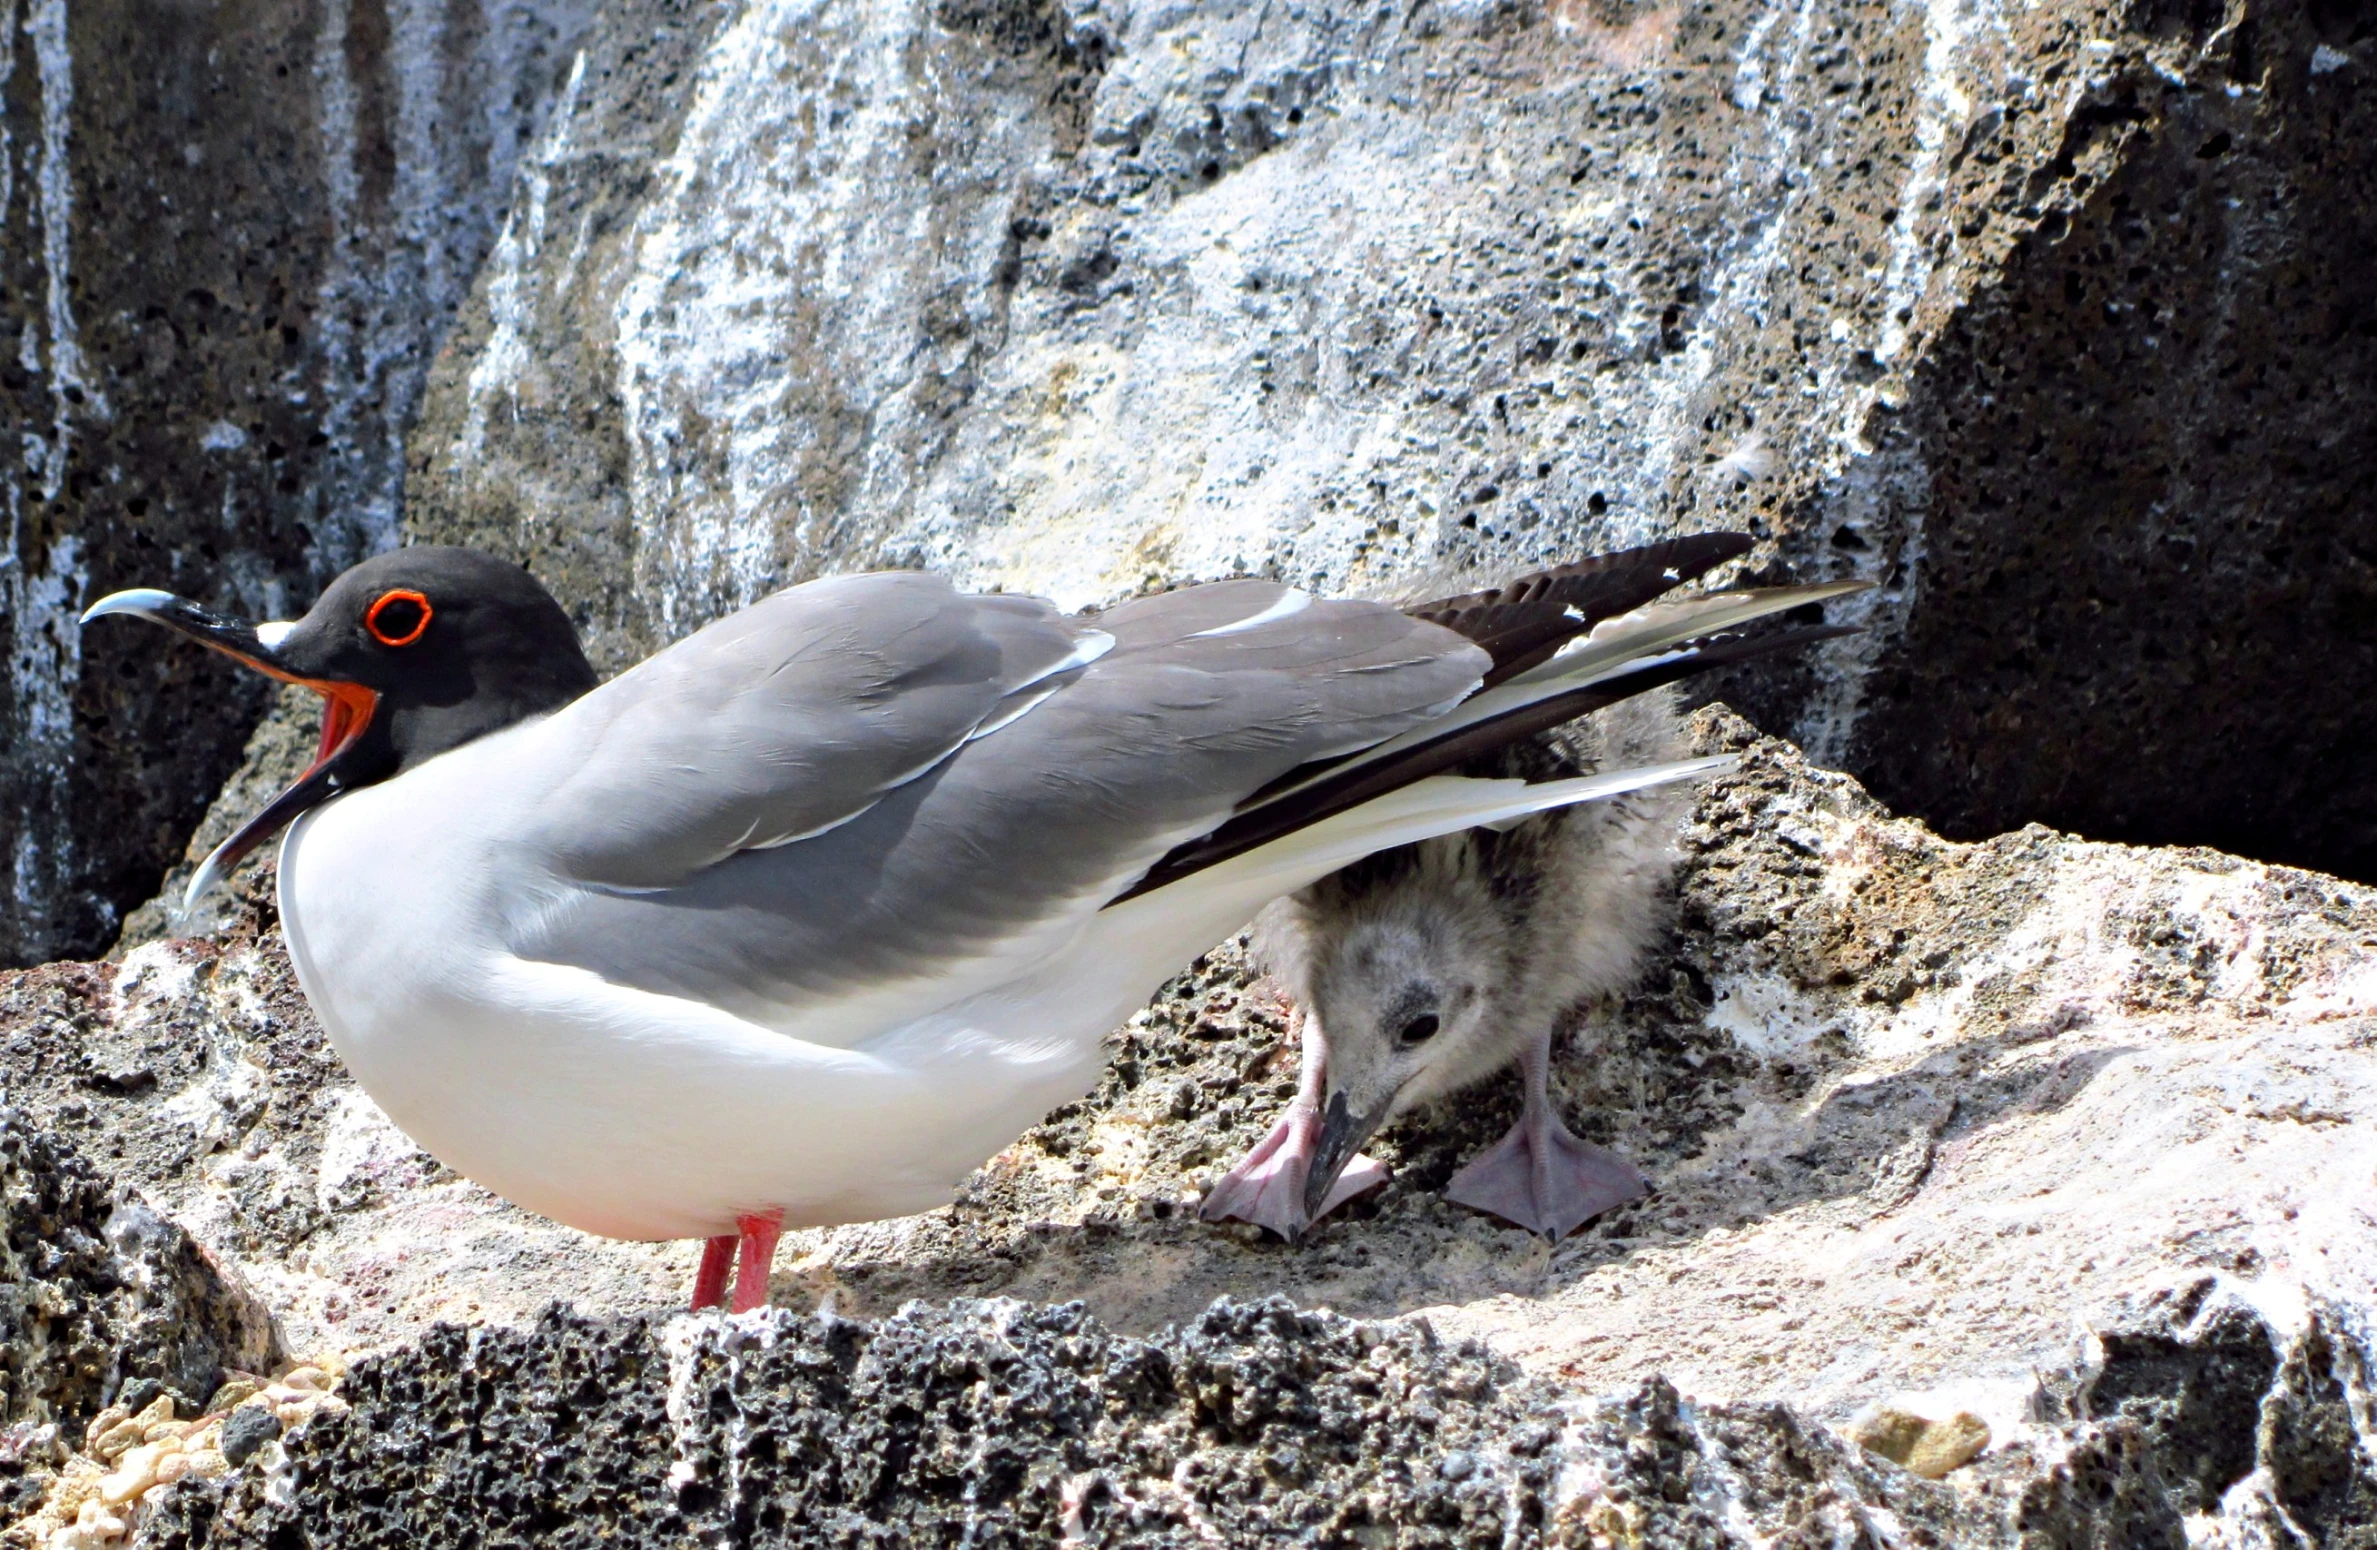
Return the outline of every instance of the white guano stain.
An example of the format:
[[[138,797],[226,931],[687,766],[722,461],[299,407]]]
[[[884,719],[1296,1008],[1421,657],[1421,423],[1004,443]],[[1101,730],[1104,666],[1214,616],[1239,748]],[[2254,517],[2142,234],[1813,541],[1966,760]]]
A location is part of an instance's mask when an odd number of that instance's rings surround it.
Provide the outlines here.
[[[1797,166],[1805,110],[1792,91],[1800,81],[1815,13],[1815,0],[1800,0],[1796,6],[1777,4],[1750,26],[1736,65],[1736,105],[1760,116],[1762,135],[1746,139],[1729,166],[1730,182],[1757,195],[1742,202],[1741,233],[1713,263],[1708,286],[1713,298],[1684,350],[1642,374],[1651,397],[1643,412],[1642,473],[1652,488],[1665,487],[1707,439],[1701,425],[1708,390],[1730,358],[1733,339],[1765,326],[1772,280],[1784,260],[1784,241],[1796,210],[1785,181]],[[1660,536],[1663,513],[1646,502],[1611,540],[1637,544]],[[1793,18],[1783,46],[1772,59],[1765,53],[1774,28],[1787,13]],[[1821,448],[1817,463],[1837,463],[1845,456],[1838,447]],[[1647,317],[1652,304],[1645,297],[1634,310]]]
[[[1814,762],[1835,768],[1845,764],[1865,705],[1865,686],[1875,665],[1898,641],[1912,615],[1928,551],[1924,517],[1932,497],[1931,474],[1920,444],[1910,439],[1884,453],[1861,449],[1856,456],[1843,456],[1830,506],[1831,521],[1877,533],[1896,524],[1900,537],[1896,552],[1874,589],[1826,604],[1826,619],[1859,632],[1819,644],[1811,652],[1822,664],[1790,734]]]
[[[362,206],[360,93],[349,59],[350,0],[323,0],[312,53],[322,174],[332,232],[316,325],[327,388],[322,423],[333,444],[358,450],[353,479],[315,526],[308,559],[317,573],[332,573],[370,553],[393,546],[399,535],[402,459],[401,432],[414,397],[405,358],[421,348],[419,315],[445,298],[437,282],[444,245],[430,213],[443,191],[438,126],[444,20],[442,0],[415,0],[390,6],[394,170],[385,229],[367,223]]]
[[[997,261],[1019,193],[1014,172],[1041,159],[1048,129],[1028,92],[972,78],[945,89],[939,72],[966,68],[919,0],[862,7],[827,6],[814,0],[759,0],[722,31],[703,57],[690,110],[632,242],[630,272],[616,303],[618,389],[629,452],[637,587],[670,635],[763,594],[803,559],[822,561],[835,524],[858,503],[898,506],[910,458],[902,440],[931,430],[912,402],[965,360],[980,308],[979,283]],[[929,329],[920,300],[931,296],[968,310],[955,329]],[[944,154],[930,179],[917,176],[917,143],[937,133]],[[861,495],[835,489],[854,465],[860,468]],[[854,437],[868,444],[856,459],[844,447]],[[962,127],[941,119],[963,108]]]
[[[310,563],[325,575],[399,542],[404,475],[404,439],[424,389],[437,340],[470,285],[480,219],[504,207],[524,130],[533,133],[541,90],[539,40],[582,36],[588,17],[576,0],[489,4],[477,10],[475,40],[467,60],[456,57],[453,0],[391,0],[387,49],[376,65],[389,111],[384,131],[393,157],[384,210],[369,209],[363,195],[363,158],[374,152],[363,116],[363,92],[351,62],[352,0],[323,0],[314,41],[313,72],[321,167],[332,236],[315,328],[326,387],[321,426],[334,445],[352,449],[315,525]],[[463,146],[474,133],[486,135],[483,171]]]
[[[360,383],[355,316],[368,304],[357,292],[363,234],[357,225],[361,196],[360,148],[358,124],[359,92],[348,63],[349,0],[321,0],[312,61],[322,185],[331,230],[315,323],[316,339],[329,383],[349,382],[351,390],[327,392],[321,428],[335,446],[352,444],[360,405],[352,386]]]
[[[484,448],[489,413],[499,395],[511,399],[516,414],[519,383],[532,361],[533,293],[542,272],[538,266],[545,242],[547,208],[554,170],[568,158],[574,117],[587,63],[583,51],[576,55],[541,142],[520,169],[520,195],[506,218],[488,262],[487,301],[491,325],[489,337],[468,373],[466,424],[454,456],[457,461],[476,460]],[[567,274],[556,279],[556,288],[567,285]]]
[[[48,434],[24,432],[18,462],[0,482],[6,509],[5,549],[0,549],[0,589],[9,619],[8,672],[19,768],[49,772],[48,787],[27,800],[8,862],[14,907],[27,940],[41,939],[70,850],[62,815],[75,723],[72,695],[81,667],[78,605],[88,584],[75,534],[55,533],[37,554],[28,553],[28,507],[60,497],[77,415],[106,419],[107,401],[86,382],[70,285],[73,188],[70,163],[73,87],[66,0],[39,0],[23,17],[21,32],[31,42],[40,106],[32,207],[27,213],[38,221],[43,302],[39,317],[28,317],[18,344],[21,365],[46,379],[52,410]],[[13,2],[0,15],[5,41],[0,87],[14,85],[19,22]],[[14,212],[14,141],[0,141],[0,159],[9,169],[0,185],[0,223]]]
[[[1910,335],[1899,314],[1913,311],[1927,287],[1935,264],[1926,233],[1937,229],[1943,246],[1952,250],[1954,239],[1926,207],[1944,188],[1939,166],[1951,131],[1962,128],[1972,114],[1972,102],[1958,74],[1967,37],[1986,0],[1927,0],[1923,7],[1927,38],[1919,91],[1914,153],[1898,204],[1899,218],[1889,227],[1889,252],[1885,268],[1883,325],[1874,349],[1876,359],[1888,364],[1902,352]]]
[[[1915,609],[1928,550],[1925,519],[1933,485],[1921,447],[1911,441],[1883,456],[1865,442],[1862,431],[1877,401],[1896,389],[1883,382],[1860,386],[1842,382],[1838,365],[1827,365],[1822,387],[1835,406],[1827,474],[1839,477],[1833,506],[1837,520],[1874,532],[1896,531],[1900,539],[1875,589],[1836,604],[1827,616],[1860,632],[1815,648],[1824,665],[1792,731],[1794,738],[1820,763],[1845,763],[1864,710],[1866,683],[1875,664],[1898,643]],[[2002,67],[2009,30],[1996,0],[1921,0],[1927,39],[1917,93],[1914,153],[1897,201],[1897,219],[1888,226],[1888,252],[1881,274],[1881,321],[1871,353],[1884,368],[1900,363],[1914,335],[1916,315],[1937,271],[1956,254],[1957,239],[1945,216],[1943,156],[1976,115],[1968,78],[1985,76],[1974,42],[1985,29],[1998,35]]]
[[[14,76],[16,60],[17,0],[0,0],[0,108],[5,106],[9,86]],[[14,139],[5,111],[0,111],[0,232],[4,232],[13,206],[14,184]]]
[[[78,329],[70,305],[71,216],[73,197],[69,149],[73,87],[65,0],[37,0],[24,25],[33,42],[42,95],[38,196],[42,233],[45,316],[49,332],[48,378],[53,407],[53,430],[43,469],[43,498],[55,501],[63,486],[73,415],[78,404],[95,419],[108,418],[107,401],[84,379]]]

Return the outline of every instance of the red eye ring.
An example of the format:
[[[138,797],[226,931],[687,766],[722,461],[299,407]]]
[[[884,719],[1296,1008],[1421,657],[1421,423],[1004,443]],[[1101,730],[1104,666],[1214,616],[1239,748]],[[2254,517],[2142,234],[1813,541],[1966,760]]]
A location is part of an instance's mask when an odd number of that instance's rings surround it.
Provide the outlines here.
[[[367,610],[364,621],[367,630],[375,640],[389,647],[405,647],[419,640],[431,622],[433,610],[426,596],[417,590],[397,589],[382,594]],[[383,611],[398,603],[411,604],[419,610],[418,617],[404,634],[391,634],[382,628],[380,621]]]

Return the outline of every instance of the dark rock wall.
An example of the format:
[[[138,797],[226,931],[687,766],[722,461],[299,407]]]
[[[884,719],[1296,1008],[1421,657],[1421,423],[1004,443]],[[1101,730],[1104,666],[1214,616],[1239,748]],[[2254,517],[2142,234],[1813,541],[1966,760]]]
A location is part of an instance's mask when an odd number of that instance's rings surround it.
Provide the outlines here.
[[[1891,495],[1877,535],[1845,492],[1796,513],[1795,558],[1863,554],[1880,536],[1904,571],[1904,625],[1880,642],[1851,724],[1830,749],[1882,799],[1955,838],[1979,837],[2032,821],[2136,843],[2198,843],[2365,879],[2377,878],[2377,807],[2355,751],[2377,744],[2377,211],[2377,20],[2348,6],[2141,7],[2134,38],[2074,67],[2090,76],[2065,149],[2025,197],[2037,222],[2005,255],[2002,275],[1953,317],[1895,413],[1876,413],[1868,430]],[[1806,712],[1745,675],[1734,697],[1820,740]],[[1994,161],[2000,128],[1980,125],[1958,155]]]
[[[0,963],[91,953],[111,941],[123,912],[147,897],[226,774],[269,697],[253,677],[135,629],[78,630],[78,608],[118,586],[160,585],[230,608],[273,615],[303,604],[321,580],[397,536],[402,444],[440,330],[469,285],[508,193],[511,169],[586,21],[581,0],[277,0],[210,8],[120,0],[38,0],[0,12],[0,316],[9,344],[0,374],[0,431],[12,453],[0,483],[0,644],[0,857],[7,872]]]
[[[513,552],[552,578],[615,665],[768,588],[825,569],[917,562],[1083,602],[1186,576],[1259,569],[1335,587],[1391,584],[1417,566],[1504,570],[1673,529],[1743,524],[1771,538],[1764,575],[1869,575],[1883,590],[1847,611],[1867,637],[1729,680],[1717,691],[1960,838],[2044,821],[2104,837],[2200,843],[2365,876],[2377,817],[2350,774],[2377,666],[2367,495],[2376,442],[2369,213],[2377,156],[2367,21],[2335,4],[1770,7],[1704,2],[1447,10],[953,6],[805,29],[759,4],[703,34],[606,23],[596,55],[620,60],[526,183],[414,436],[412,532]],[[771,85],[784,69],[838,105],[817,115]]]
[[[10,36],[7,304],[33,327],[5,403],[24,445],[0,594],[13,633],[0,813],[15,889],[0,959],[91,949],[169,861],[263,703],[260,687],[125,625],[80,641],[70,610],[105,587],[148,580],[264,611],[301,601],[326,570],[404,530],[516,554],[549,579],[614,668],[775,585],[832,568],[917,562],[1082,603],[1193,576],[1264,570],[1329,587],[1394,586],[1419,568],[1506,569],[1678,529],[1744,525],[1768,538],[1757,573],[1870,576],[1882,590],[1842,611],[1870,632],[1716,690],[1954,836],[2044,821],[2107,837],[2200,842],[2364,876],[2376,821],[2349,774],[2377,666],[2370,527],[2372,39],[2361,11],[2322,0],[2238,4],[1532,4],[1481,9],[979,3],[808,10],[770,0],[632,0],[587,20],[566,0],[331,1],[198,16],[44,0]],[[427,349],[458,302],[456,336],[431,373]]]

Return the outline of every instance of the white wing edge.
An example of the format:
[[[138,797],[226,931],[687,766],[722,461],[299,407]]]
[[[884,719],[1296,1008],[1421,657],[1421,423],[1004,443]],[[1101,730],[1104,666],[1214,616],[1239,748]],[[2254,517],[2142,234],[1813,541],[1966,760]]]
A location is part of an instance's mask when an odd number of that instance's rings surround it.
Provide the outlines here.
[[[1739,763],[1738,756],[1721,755],[1548,782],[1445,776],[1429,777],[1297,831],[1120,906],[1127,910],[1159,901],[1178,889],[1244,890],[1262,895],[1256,904],[1289,893],[1376,852],[1474,827],[1511,821],[1548,810],[1729,771]]]

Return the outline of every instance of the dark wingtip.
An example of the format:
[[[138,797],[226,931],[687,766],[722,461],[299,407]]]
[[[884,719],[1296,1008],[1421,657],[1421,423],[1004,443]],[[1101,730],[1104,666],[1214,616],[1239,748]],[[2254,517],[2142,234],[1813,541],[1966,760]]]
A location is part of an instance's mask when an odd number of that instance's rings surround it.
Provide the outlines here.
[[[1604,620],[1625,614],[1751,550],[1756,540],[1747,533],[1724,531],[1671,538],[1524,575],[1497,587],[1414,605],[1405,612],[1461,634],[1488,651],[1494,663],[1484,682],[1488,688],[1542,662],[1567,641],[1586,633]]]

